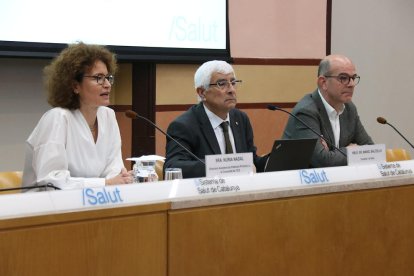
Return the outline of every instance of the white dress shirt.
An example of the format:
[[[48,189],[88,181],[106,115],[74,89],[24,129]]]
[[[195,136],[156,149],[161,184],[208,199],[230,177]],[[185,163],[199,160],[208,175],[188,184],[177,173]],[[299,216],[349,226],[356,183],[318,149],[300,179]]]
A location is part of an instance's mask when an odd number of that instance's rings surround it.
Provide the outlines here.
[[[225,121],[229,122],[229,136],[231,144],[233,149],[233,153],[236,153],[235,146],[234,137],[230,126],[230,118],[228,114],[225,120],[222,119],[209,110],[205,105],[203,105],[211,124],[215,133],[220,149],[222,154],[225,154],[226,150],[225,140],[223,130],[221,126],[219,125],[224,121]]]
[[[340,130],[340,124],[339,117],[343,112],[345,108],[345,105],[342,105],[342,109],[338,112],[325,100],[318,88],[318,90],[319,94],[321,98],[330,121],[331,126],[334,134],[335,144],[335,146],[339,148]]]
[[[79,109],[71,110],[60,108],[54,108],[46,112],[42,117],[26,142],[26,157],[23,176],[23,186],[50,183],[62,189],[67,189],[104,186],[106,178],[111,178],[119,174],[124,166],[121,151],[121,138],[114,111],[106,107],[99,107],[97,112],[98,132],[97,141],[95,142],[91,131],[84,117]]]

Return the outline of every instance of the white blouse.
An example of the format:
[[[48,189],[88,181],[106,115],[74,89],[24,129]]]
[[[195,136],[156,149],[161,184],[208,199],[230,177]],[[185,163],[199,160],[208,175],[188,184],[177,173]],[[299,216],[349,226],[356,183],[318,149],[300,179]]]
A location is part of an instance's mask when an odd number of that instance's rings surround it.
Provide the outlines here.
[[[26,157],[23,175],[23,186],[40,185],[50,183],[62,189],[68,189],[105,186],[105,178],[111,178],[119,174],[124,167],[121,150],[121,140],[119,128],[116,120],[115,113],[112,109],[105,107],[99,107],[97,112],[98,134],[96,143],[85,119],[79,109],[71,110],[60,108],[54,108],[46,112],[42,117],[26,142]]]

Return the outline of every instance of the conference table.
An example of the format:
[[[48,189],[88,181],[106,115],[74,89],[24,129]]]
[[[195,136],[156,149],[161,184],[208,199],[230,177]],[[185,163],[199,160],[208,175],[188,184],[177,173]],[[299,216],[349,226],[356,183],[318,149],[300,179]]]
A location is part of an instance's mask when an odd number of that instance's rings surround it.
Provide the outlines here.
[[[72,190],[0,195],[0,275],[237,275],[414,275],[414,160],[389,163],[250,174],[224,177],[200,178]]]

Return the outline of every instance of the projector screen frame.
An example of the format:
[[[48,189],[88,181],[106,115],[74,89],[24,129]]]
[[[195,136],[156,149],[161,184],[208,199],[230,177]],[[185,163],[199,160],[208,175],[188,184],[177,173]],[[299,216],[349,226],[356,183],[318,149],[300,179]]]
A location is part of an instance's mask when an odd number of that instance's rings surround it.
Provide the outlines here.
[[[221,50],[219,49],[206,49],[184,48],[141,47],[106,45],[108,49],[115,53],[119,61],[130,62],[142,61],[149,62],[175,62],[179,61],[186,62],[197,62],[216,59],[225,60],[230,60],[229,38],[227,36],[226,49]],[[26,42],[0,41],[0,58],[53,58],[67,46],[67,44],[43,43]]]
[[[118,62],[146,62],[169,63],[183,62],[184,63],[197,63],[209,60],[217,59],[231,61],[230,47],[229,24],[229,17],[228,0],[225,0],[226,9],[225,13],[226,43],[225,49],[184,48],[130,46],[110,45],[104,45],[117,55]],[[10,41],[0,40],[0,58],[31,58],[48,59],[57,56],[69,44],[61,43],[28,42],[14,41]]]

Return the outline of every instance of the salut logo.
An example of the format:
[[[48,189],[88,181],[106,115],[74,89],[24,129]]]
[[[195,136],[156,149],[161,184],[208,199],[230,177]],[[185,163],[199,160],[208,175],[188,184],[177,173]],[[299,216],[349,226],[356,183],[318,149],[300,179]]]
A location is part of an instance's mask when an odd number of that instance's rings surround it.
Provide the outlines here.
[[[169,39],[173,41],[178,41],[201,42],[218,42],[218,26],[216,22],[205,22],[200,18],[195,20],[191,20],[182,16],[178,16],[173,18],[170,29],[169,35]]]
[[[325,171],[323,170],[318,170],[314,169],[312,170],[300,170],[299,173],[301,184],[318,184],[327,183],[330,181],[329,180]]]
[[[87,188],[82,190],[82,193],[83,205],[102,205],[114,203],[119,203],[123,202],[119,188],[118,187],[114,189],[106,188],[97,189]]]

